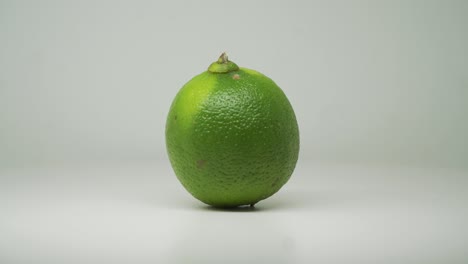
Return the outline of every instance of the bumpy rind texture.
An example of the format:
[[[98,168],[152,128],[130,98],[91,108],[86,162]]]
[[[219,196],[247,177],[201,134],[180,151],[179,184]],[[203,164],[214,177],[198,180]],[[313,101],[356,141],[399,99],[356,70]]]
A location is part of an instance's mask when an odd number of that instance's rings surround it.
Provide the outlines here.
[[[271,79],[256,71],[244,68],[223,74],[205,72],[196,76],[181,88],[171,106],[166,125],[166,142],[168,154],[175,173],[182,184],[194,197],[207,204],[219,207],[231,207],[256,203],[276,193],[289,179],[297,163],[299,148],[299,133],[295,114],[285,94]]]

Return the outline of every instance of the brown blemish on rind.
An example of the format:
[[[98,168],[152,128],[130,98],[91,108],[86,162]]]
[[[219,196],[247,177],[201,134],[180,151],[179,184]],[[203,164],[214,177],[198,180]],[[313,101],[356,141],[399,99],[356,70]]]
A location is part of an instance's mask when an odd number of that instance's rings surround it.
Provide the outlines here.
[[[200,159],[202,160],[197,160],[197,168],[202,169],[206,164],[206,160]]]
[[[240,75],[239,74],[235,74],[231,77],[235,80],[239,80],[240,79]]]

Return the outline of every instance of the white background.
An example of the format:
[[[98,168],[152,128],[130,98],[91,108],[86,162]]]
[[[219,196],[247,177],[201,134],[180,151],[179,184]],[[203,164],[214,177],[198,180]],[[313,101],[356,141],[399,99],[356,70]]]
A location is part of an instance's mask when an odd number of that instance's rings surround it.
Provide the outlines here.
[[[101,263],[105,262],[218,263],[260,262],[285,263],[462,263],[467,261],[466,247],[468,140],[468,1],[119,1],[0,1],[0,263]],[[172,99],[183,84],[206,68],[223,51],[227,51],[231,60],[243,67],[255,69],[271,77],[286,93],[296,112],[301,134],[300,160],[291,181],[274,197],[258,204],[257,210],[241,209],[233,212],[212,210],[190,197],[177,182],[166,156],[164,138],[165,119]]]

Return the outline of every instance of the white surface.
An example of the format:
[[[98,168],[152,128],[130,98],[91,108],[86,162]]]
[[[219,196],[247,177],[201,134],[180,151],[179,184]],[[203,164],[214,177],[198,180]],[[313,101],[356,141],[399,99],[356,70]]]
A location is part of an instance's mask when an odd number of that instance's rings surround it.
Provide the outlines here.
[[[10,264],[17,263],[400,263],[468,263],[468,239],[467,218],[468,185],[467,172],[454,170],[323,164],[299,164],[290,182],[276,195],[259,203],[254,210],[247,208],[230,211],[213,209],[200,203],[187,194],[176,179],[168,163],[164,162],[147,164],[45,168],[3,170],[0,175],[0,263]]]

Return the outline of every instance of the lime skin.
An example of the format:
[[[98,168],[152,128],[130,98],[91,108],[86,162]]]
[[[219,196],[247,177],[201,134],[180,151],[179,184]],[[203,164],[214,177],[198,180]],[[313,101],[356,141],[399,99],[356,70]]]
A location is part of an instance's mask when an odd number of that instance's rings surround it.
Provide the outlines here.
[[[244,68],[237,68],[221,73],[206,71],[196,76],[183,86],[176,96],[171,106],[166,123],[166,145],[169,159],[177,177],[186,190],[199,200],[214,207],[234,207],[244,205],[252,205],[275,194],[290,178],[297,163],[299,150],[299,131],[294,111],[284,92],[269,78],[259,72]]]

